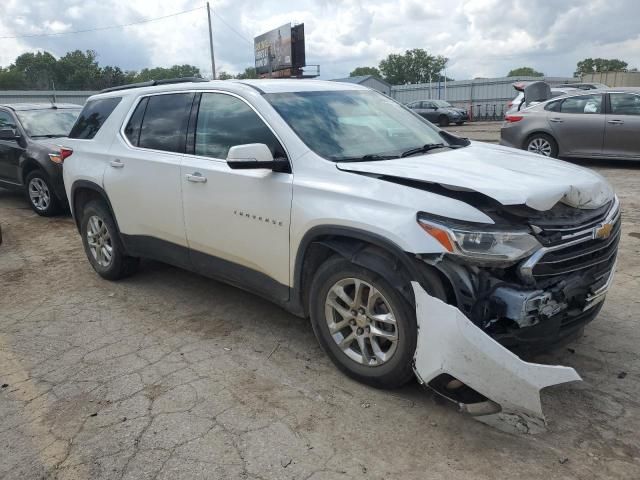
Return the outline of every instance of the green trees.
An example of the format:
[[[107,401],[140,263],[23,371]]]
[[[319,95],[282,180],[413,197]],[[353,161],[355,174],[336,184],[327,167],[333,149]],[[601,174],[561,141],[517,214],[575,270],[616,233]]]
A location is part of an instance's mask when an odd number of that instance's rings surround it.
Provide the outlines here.
[[[374,67],[356,67],[349,75],[350,77],[363,76],[371,75],[377,78],[382,79],[382,75],[379,69]]]
[[[537,71],[530,67],[520,67],[510,71],[507,75],[507,77],[529,76],[534,77],[544,77],[544,73]]]
[[[380,62],[378,68],[372,67],[358,67],[351,72],[350,76],[372,75],[384,80],[393,85],[421,83],[432,81],[444,80],[442,73],[448,59],[440,55],[432,55],[423,49],[417,48],[408,50],[403,54],[391,54]]]
[[[579,77],[584,74],[613,71],[628,71],[628,63],[619,59],[587,58],[578,62],[574,76]]]
[[[123,72],[119,67],[109,66],[101,67],[98,62],[96,52],[91,50],[84,51],[76,50],[67,53],[58,59],[48,52],[26,53],[17,57],[13,64],[5,68],[0,67],[0,89],[41,90],[55,89],[60,90],[96,90],[129,83],[180,77],[202,77],[198,67],[190,65],[177,65],[167,68],[162,67],[146,68],[138,72],[134,71]]]

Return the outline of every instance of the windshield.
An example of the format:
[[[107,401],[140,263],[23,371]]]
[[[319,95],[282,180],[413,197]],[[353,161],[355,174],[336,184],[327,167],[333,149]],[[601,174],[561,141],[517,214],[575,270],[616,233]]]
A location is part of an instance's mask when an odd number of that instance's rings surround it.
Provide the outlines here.
[[[433,103],[436,104],[437,107],[442,108],[451,108],[452,106],[449,102],[441,100],[432,100]]]
[[[448,144],[434,127],[398,103],[379,93],[371,91],[315,91],[313,92],[273,93],[265,96],[277,111],[308,147],[321,156],[332,161],[341,161],[366,157],[399,157],[403,152],[430,144]]]
[[[76,109],[50,109],[42,110],[33,110],[15,111],[28,136],[33,138],[44,137],[63,137],[68,135],[75,122],[80,112],[80,108]]]

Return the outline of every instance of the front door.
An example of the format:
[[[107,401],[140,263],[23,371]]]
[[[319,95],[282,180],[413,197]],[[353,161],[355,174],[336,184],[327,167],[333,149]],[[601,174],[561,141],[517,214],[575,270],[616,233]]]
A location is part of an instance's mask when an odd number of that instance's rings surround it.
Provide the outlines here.
[[[0,181],[18,185],[19,183],[18,171],[19,159],[24,150],[19,144],[18,139],[10,140],[0,140]],[[9,111],[5,110],[0,110],[0,129],[5,128],[10,128],[18,131],[15,119]]]
[[[640,158],[640,95],[629,93],[610,93],[610,109],[606,116],[605,134],[603,154],[619,158]]]
[[[193,155],[185,155],[181,171],[185,225],[193,265],[199,271],[207,275],[218,277],[283,301],[288,299],[289,271],[289,236],[292,193],[292,173],[276,173],[270,170],[232,170],[226,162],[227,153],[232,146],[253,143],[265,143],[276,157],[286,156],[284,149],[271,130],[256,112],[242,99],[226,93],[202,93],[195,125],[190,130],[194,135]]]
[[[551,103],[553,110],[548,111],[548,120],[560,147],[560,155],[585,156],[600,155],[602,151],[604,132],[605,118],[601,93],[568,97],[563,100]]]

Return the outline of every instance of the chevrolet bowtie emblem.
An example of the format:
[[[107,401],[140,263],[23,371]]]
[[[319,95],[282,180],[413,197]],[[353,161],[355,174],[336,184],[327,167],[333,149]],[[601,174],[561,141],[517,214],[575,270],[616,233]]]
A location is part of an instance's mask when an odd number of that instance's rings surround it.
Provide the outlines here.
[[[597,239],[605,239],[609,237],[613,228],[613,224],[611,223],[606,223],[599,226],[594,229],[594,238]]]

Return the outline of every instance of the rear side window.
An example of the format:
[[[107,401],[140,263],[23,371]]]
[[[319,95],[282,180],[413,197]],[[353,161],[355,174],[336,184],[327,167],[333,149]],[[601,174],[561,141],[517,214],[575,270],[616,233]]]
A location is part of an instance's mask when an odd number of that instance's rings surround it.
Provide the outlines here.
[[[171,152],[184,153],[188,119],[194,93],[179,93],[159,95],[149,97],[140,129],[138,147]]]
[[[622,93],[610,93],[611,113],[617,115],[640,115],[640,96],[632,94]]]
[[[148,97],[144,97],[138,104],[125,129],[125,134],[131,144],[135,146],[138,146],[143,117],[145,112],[148,101]]]
[[[111,114],[121,100],[121,97],[113,97],[88,101],[85,105],[77,120],[69,134],[69,138],[84,139],[93,139],[103,124]]]
[[[274,158],[286,157],[284,150],[275,136],[254,110],[243,101],[230,95],[215,93],[203,93],[200,103],[195,134],[195,155],[226,159],[229,149],[233,146],[254,143],[262,143],[268,146]]]

